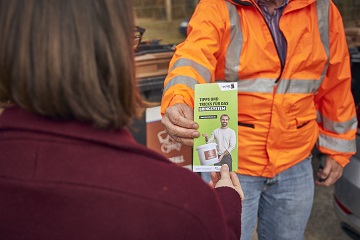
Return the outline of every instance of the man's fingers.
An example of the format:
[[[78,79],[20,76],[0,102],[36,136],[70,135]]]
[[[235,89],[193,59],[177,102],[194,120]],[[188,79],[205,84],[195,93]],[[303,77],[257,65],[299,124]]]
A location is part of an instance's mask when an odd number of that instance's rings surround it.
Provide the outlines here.
[[[198,127],[198,124],[194,121],[193,120],[194,116],[193,115],[193,109],[190,107],[184,104],[176,104],[166,109],[164,116],[168,118],[170,122],[174,125],[189,129],[195,129],[195,131]]]
[[[324,183],[326,186],[330,186],[336,182],[340,177],[342,175],[340,175],[336,172],[332,172],[324,182]]]
[[[325,185],[323,186],[330,186],[334,184],[342,175],[342,171],[343,171],[342,167],[338,165],[339,166],[333,165],[331,171],[327,177],[322,183]]]
[[[212,172],[210,173],[211,179],[211,180],[215,185],[219,180],[219,176],[217,172]]]
[[[319,182],[322,182],[326,180],[328,176],[329,175],[327,175],[323,173],[323,169],[319,169],[317,172],[317,174]]]
[[[320,180],[316,181],[317,184],[323,186],[330,186],[334,184],[341,176],[341,174],[337,172],[332,172],[327,176],[328,177],[324,179],[320,178]]]
[[[179,106],[180,115],[183,116],[184,116],[185,119],[194,120],[194,112],[193,108],[190,107],[185,104],[177,104],[174,106]],[[197,130],[198,126],[199,125],[192,125],[194,126],[190,126],[190,128],[196,128]],[[196,124],[194,121],[192,122]]]
[[[319,169],[318,174],[317,174],[320,179],[325,179],[323,180],[327,179],[330,174],[332,166],[330,165],[332,164],[325,164],[324,168],[323,169]]]
[[[200,133],[197,131],[198,125],[197,123],[193,121],[193,115],[189,113],[189,111],[193,112],[192,109],[184,104],[177,104],[168,108],[165,113],[161,121],[165,129],[170,136],[176,141],[189,146],[193,146],[193,138],[199,137]]]
[[[320,169],[317,174],[319,178],[320,179],[316,181],[316,184],[323,186],[330,186],[334,184],[341,176],[343,171],[343,167],[338,164],[335,160],[328,156],[327,155],[326,163],[324,167],[324,169]]]
[[[176,141],[189,146],[193,146],[193,139],[199,135],[199,132],[196,130],[183,128],[172,124],[167,117],[163,117],[162,119],[162,123],[165,129],[170,136]]]
[[[198,125],[195,121],[191,120],[188,119],[181,115],[177,114],[178,115],[172,114],[174,115],[168,114],[164,115],[168,118],[173,125],[183,127],[181,128],[191,129],[195,129],[195,131],[198,127]]]
[[[230,172],[230,177],[232,182],[235,189],[240,195],[242,202],[244,199],[244,194],[238,177],[236,173],[234,172]]]

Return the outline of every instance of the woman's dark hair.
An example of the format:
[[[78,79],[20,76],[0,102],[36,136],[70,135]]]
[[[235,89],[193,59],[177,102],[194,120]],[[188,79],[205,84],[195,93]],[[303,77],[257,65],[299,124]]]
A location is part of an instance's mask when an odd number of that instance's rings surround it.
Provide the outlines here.
[[[137,115],[144,105],[137,87],[135,76],[135,68],[133,50],[133,34],[134,26],[131,0],[0,0],[0,102],[4,104],[9,102],[20,106],[32,112],[55,119],[78,120],[91,123],[100,128],[109,129],[117,129],[130,126],[132,118]]]

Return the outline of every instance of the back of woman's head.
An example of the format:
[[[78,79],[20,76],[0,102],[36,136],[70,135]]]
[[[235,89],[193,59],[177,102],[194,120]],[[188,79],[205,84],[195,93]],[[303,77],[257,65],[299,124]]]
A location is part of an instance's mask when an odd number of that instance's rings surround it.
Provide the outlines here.
[[[9,102],[20,106],[32,112],[55,119],[76,120],[89,122],[100,128],[115,129],[129,126],[132,118],[143,104],[136,86],[132,43],[133,31],[133,21],[131,0],[0,0],[0,103]]]

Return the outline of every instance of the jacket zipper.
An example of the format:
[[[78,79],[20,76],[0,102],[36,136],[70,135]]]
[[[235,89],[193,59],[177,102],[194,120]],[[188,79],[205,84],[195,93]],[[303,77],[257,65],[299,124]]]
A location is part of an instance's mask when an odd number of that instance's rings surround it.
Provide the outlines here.
[[[259,6],[256,5],[252,3],[250,3],[251,5],[252,6],[256,8],[257,10],[261,15],[266,25],[267,26],[271,36],[277,52],[278,57],[280,62],[281,68],[280,74],[276,80],[275,81],[276,85],[278,83],[282,75],[284,67],[284,65],[286,61],[286,57],[285,55],[284,64],[282,62],[280,57],[280,53],[277,45],[275,41],[275,39],[269,25],[266,20],[264,15],[259,7]],[[280,33],[284,36],[282,32],[279,27]],[[286,44],[287,44],[286,38],[284,37]],[[247,6],[249,6],[248,4]]]

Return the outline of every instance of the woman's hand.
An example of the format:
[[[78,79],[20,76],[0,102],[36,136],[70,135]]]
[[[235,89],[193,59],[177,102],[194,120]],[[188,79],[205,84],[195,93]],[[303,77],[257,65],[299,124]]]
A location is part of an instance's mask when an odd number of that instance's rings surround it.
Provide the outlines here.
[[[244,194],[238,177],[236,173],[234,172],[229,172],[229,168],[227,164],[223,164],[221,167],[220,172],[212,172],[210,173],[211,177],[211,181],[209,183],[210,186],[214,188],[223,187],[230,187],[236,190],[239,194],[241,198],[241,200],[244,200]]]

